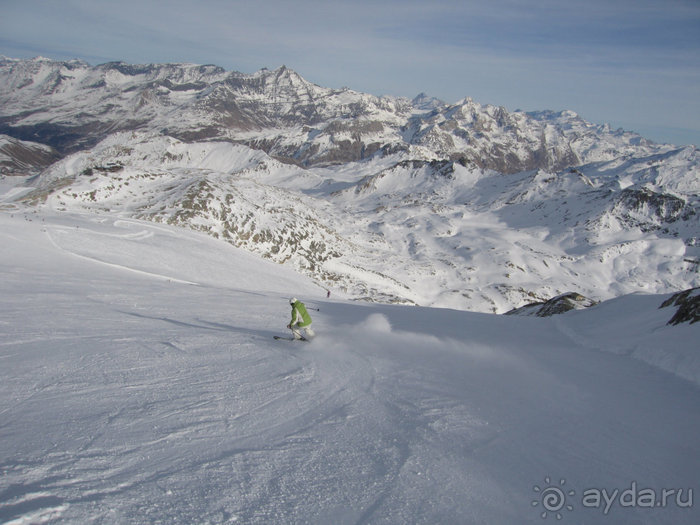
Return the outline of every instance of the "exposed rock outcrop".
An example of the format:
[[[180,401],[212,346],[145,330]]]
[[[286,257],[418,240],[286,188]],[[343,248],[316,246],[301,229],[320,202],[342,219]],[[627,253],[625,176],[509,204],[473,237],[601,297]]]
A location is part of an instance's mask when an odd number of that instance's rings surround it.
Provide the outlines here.
[[[676,312],[667,324],[676,325],[687,322],[690,324],[700,321],[700,287],[690,289],[680,292],[674,295],[663,303],[660,308],[665,308],[673,306],[677,308]]]
[[[504,315],[519,315],[528,316],[547,317],[567,312],[571,310],[578,310],[593,306],[598,303],[578,293],[574,292],[569,292],[543,302],[532,303],[510,311]]]

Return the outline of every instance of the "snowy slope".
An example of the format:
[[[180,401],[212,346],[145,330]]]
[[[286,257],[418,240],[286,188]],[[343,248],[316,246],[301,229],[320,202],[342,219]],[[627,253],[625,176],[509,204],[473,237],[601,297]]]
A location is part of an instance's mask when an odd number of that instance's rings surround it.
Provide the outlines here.
[[[0,311],[0,522],[12,523],[542,523],[542,516],[565,523],[698,523],[697,505],[689,509],[689,489],[699,490],[700,368],[696,355],[698,325],[666,326],[673,312],[657,308],[666,296],[633,296],[551,319],[519,318],[446,310],[326,301],[324,290],[290,270],[193,231],[95,212],[78,213],[16,208],[0,212]],[[309,344],[273,341],[288,321],[287,296],[294,294],[321,311],[311,311],[318,337]],[[594,508],[583,492],[607,489],[615,498]],[[655,366],[675,355],[678,377]],[[620,494],[633,488],[647,491],[631,505]],[[660,505],[648,508],[650,489],[660,502],[664,489],[675,491]],[[562,487],[566,505],[558,507],[546,495]]]

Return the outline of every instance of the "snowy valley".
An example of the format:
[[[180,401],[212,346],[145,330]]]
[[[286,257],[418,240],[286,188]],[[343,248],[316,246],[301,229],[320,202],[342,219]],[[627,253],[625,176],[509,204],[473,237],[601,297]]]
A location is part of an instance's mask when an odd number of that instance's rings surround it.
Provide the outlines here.
[[[686,172],[688,162],[697,163],[695,150],[673,151],[658,157],[601,163],[579,168],[550,173],[539,170],[509,175],[470,169],[451,161],[399,160],[392,158],[310,170],[286,165],[246,146],[211,142],[187,144],[174,139],[127,132],[110,137],[88,152],[74,154],[44,170],[22,201],[56,210],[90,210],[188,227],[240,246],[279,263],[287,263],[329,289],[369,301],[408,303],[497,313],[573,290],[600,301],[635,291],[660,292],[686,289],[698,284],[698,256],[697,171]]]

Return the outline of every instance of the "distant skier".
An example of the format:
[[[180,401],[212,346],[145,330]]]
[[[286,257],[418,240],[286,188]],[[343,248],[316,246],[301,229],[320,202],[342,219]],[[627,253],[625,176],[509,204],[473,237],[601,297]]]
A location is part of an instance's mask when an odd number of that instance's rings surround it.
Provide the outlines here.
[[[292,316],[291,322],[287,326],[287,328],[291,329],[295,339],[305,339],[309,340],[315,336],[315,334],[311,327],[312,320],[304,304],[295,298],[291,298],[289,302],[292,307],[291,317]],[[305,336],[302,336],[301,331],[303,328]]]

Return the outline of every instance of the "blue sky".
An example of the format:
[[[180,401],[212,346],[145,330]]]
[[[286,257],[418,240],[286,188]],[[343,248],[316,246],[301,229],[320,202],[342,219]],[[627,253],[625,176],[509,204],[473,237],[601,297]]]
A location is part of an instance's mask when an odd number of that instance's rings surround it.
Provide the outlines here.
[[[92,64],[120,59],[132,63],[165,62],[209,63],[245,73],[286,64],[314,83],[328,87],[348,87],[365,92],[413,97],[421,91],[451,103],[468,96],[479,102],[506,106],[510,110],[572,109],[590,121],[638,131],[652,140],[700,144],[700,0],[400,0],[293,0],[116,0],[0,0],[0,54],[12,57],[82,58]]]

